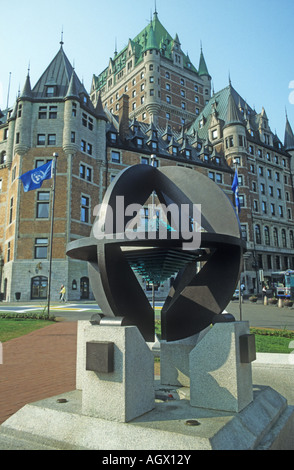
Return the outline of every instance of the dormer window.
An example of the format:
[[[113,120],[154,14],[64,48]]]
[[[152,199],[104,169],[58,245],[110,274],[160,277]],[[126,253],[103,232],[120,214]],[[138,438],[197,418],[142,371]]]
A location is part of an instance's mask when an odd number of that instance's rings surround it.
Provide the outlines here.
[[[113,143],[117,141],[117,134],[113,132],[110,133],[110,139],[112,143],[113,141]]]
[[[141,138],[137,138],[137,146],[141,148],[143,147],[143,139]]]
[[[47,85],[46,92],[46,97],[51,97],[55,96],[56,92],[56,86],[50,86],[52,85],[48,86]]]

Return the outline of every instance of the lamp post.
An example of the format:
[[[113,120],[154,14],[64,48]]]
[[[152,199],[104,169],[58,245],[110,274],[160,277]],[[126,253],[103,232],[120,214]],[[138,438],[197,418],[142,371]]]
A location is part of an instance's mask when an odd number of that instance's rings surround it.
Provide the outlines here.
[[[52,166],[53,176],[52,195],[51,216],[51,220],[50,241],[49,262],[48,288],[47,305],[48,315],[48,319],[50,315],[50,309],[51,291],[51,287],[52,265],[52,257],[53,239],[54,217],[55,196],[56,174],[56,167],[58,155],[58,153],[53,153],[53,161]]]
[[[154,313],[154,317],[155,315],[155,290],[154,281],[153,279],[152,286],[152,306]],[[152,191],[152,213],[154,216],[154,212],[155,196],[154,191]],[[152,154],[151,157],[151,166],[154,167],[155,167],[155,163],[156,155]],[[155,226],[156,228],[156,225]]]
[[[241,280],[239,277],[238,289],[239,287],[239,305],[240,321],[242,321],[242,303],[241,286]],[[238,161],[235,157],[233,161],[233,162],[235,165],[235,169],[237,172]],[[238,211],[237,206],[236,204],[236,212]],[[245,273],[244,274],[245,276]]]

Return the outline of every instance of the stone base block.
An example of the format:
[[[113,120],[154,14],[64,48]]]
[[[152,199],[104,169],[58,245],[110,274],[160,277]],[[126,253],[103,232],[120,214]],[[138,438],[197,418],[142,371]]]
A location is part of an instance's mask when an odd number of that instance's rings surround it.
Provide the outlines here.
[[[170,390],[175,399],[157,402],[153,410],[127,423],[106,420],[84,415],[82,411],[82,391],[75,391],[27,405],[12,416],[0,426],[0,449],[37,450],[104,450],[129,451],[130,455],[137,450],[187,450],[294,450],[294,407],[287,406],[285,398],[269,387],[258,386],[254,393],[254,401],[239,413],[222,412],[191,407],[188,399],[178,399],[174,390]],[[195,426],[188,425],[186,421],[195,421]]]
[[[189,355],[194,348],[201,340],[209,330],[211,328],[207,328],[198,334],[197,334],[182,340],[169,342],[165,341],[161,341],[160,346],[160,364],[161,384],[188,387],[190,386]]]
[[[86,415],[114,421],[127,422],[151,410],[154,406],[155,395],[154,388],[154,356],[138,329],[133,326],[103,326],[84,321],[79,323],[78,330],[77,373],[77,388],[82,389],[82,412]]]
[[[252,402],[253,398],[252,383],[252,372],[251,361],[254,357],[253,351],[243,351],[243,355],[246,359],[241,360],[242,344],[250,348],[250,341],[248,341],[249,329],[249,322],[231,322],[229,323],[218,323],[214,325],[195,348],[190,352],[190,402],[192,406],[225,411],[239,412]],[[247,340],[244,342],[240,341],[243,337]]]

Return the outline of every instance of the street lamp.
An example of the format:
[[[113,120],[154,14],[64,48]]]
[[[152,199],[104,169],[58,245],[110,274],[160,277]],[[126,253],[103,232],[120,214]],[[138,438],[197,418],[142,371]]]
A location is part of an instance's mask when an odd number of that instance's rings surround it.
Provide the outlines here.
[[[155,291],[154,280],[153,278],[152,287],[152,306],[155,316]],[[154,210],[155,198],[155,194],[153,190],[151,195],[152,201],[152,216],[154,216]],[[154,167],[155,167],[156,156],[155,154],[151,154],[151,166]],[[156,225],[155,226],[156,228]]]

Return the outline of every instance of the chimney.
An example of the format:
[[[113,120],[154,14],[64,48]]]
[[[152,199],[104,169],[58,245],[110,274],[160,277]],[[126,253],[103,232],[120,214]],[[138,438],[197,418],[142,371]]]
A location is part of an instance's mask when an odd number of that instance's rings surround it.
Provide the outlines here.
[[[125,137],[128,135],[129,131],[129,96],[125,94],[123,94],[119,99],[119,130],[120,136],[122,140],[125,140]]]

